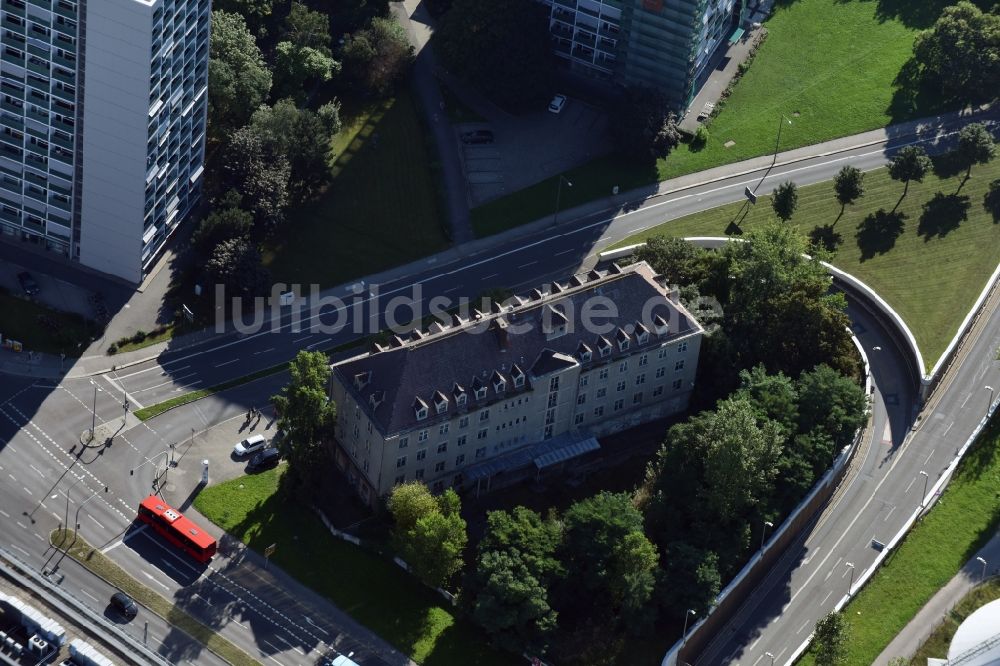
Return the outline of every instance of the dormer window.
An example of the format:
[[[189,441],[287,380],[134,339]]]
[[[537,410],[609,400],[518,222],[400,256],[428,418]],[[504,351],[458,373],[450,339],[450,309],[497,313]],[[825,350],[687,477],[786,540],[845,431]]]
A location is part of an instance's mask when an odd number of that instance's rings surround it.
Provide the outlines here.
[[[357,390],[362,390],[370,383],[372,374],[371,371],[364,371],[366,372],[359,373],[354,376],[354,383]]]
[[[592,352],[591,348],[587,345],[585,343],[581,342],[578,347],[577,353],[581,361],[585,363],[592,361]]]
[[[661,315],[655,315],[653,322],[655,331],[658,336],[662,336],[667,334],[669,329],[668,324],[665,318]]]
[[[525,374],[517,365],[513,365],[511,370],[511,374],[513,379],[515,388],[520,388],[524,386],[525,380]]]
[[[506,381],[502,375],[499,372],[495,371],[492,377],[492,384],[495,392],[499,394],[506,390]]]
[[[482,399],[486,397],[487,389],[486,385],[475,389],[475,395],[477,399]]]
[[[456,398],[457,406],[465,406],[467,403],[467,394],[463,392]]]
[[[417,396],[414,401],[413,406],[415,417],[419,420],[423,420],[427,418],[428,414],[428,407],[427,403]]]
[[[452,394],[454,397],[458,406],[461,407],[465,406],[467,401],[467,394],[464,388],[460,384],[455,383],[452,390]]]
[[[449,403],[447,396],[440,391],[436,391],[434,397],[434,402],[437,414],[441,414],[447,411]]]
[[[385,399],[385,391],[380,390],[372,393],[369,398],[370,405],[373,410],[377,408]]]
[[[547,340],[553,340],[566,334],[568,323],[566,316],[559,310],[551,306],[545,306],[542,310],[542,328]]]
[[[472,388],[476,399],[482,399],[486,397],[487,390],[488,388],[485,382],[478,378],[473,379]]]
[[[649,335],[649,331],[641,322],[637,322],[636,327],[636,336],[637,344],[643,345],[648,342]]]
[[[598,339],[598,349],[601,357],[605,358],[610,356],[612,350],[612,346],[609,340],[603,336]]]
[[[625,351],[629,349],[630,343],[630,337],[623,329],[619,328],[617,332],[616,337],[618,345],[620,351]]]

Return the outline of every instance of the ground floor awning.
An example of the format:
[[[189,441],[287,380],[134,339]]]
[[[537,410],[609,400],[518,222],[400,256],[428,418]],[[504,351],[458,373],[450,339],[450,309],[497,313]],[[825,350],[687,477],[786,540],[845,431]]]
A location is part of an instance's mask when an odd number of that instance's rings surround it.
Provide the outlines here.
[[[595,437],[588,437],[552,448],[535,457],[533,461],[538,470],[544,469],[598,449],[601,447]]]
[[[741,27],[735,30],[732,34],[728,40],[730,44],[735,44],[741,40],[745,32],[745,30]]]
[[[533,465],[537,472],[600,448],[596,438],[576,433],[565,433],[552,439],[527,445],[508,453],[468,467],[462,472],[465,482],[472,483],[493,477],[500,473],[523,469]]]

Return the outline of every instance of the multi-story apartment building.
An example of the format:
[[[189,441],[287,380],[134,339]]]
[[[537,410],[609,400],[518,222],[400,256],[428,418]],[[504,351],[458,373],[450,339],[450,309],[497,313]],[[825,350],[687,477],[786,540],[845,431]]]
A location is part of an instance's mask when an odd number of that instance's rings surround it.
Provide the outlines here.
[[[204,161],[210,16],[210,0],[0,0],[0,236],[35,243],[87,266],[134,283],[140,282],[166,241],[198,200]]]
[[[397,335],[388,346],[374,346],[370,352],[332,366],[331,397],[338,405],[335,459],[365,501],[370,503],[404,481],[421,480],[437,492],[447,487],[484,489],[546,471],[600,446],[595,438],[684,410],[693,387],[703,329],[643,262],[629,267],[589,272],[534,290],[486,313],[472,312],[467,320],[455,314],[447,324],[437,323],[404,339]]]
[[[566,60],[572,68],[598,78],[630,85],[643,85],[660,89],[679,106],[687,104],[697,91],[697,83],[715,51],[731,33],[746,0],[541,0],[550,7],[550,29],[556,55]]]

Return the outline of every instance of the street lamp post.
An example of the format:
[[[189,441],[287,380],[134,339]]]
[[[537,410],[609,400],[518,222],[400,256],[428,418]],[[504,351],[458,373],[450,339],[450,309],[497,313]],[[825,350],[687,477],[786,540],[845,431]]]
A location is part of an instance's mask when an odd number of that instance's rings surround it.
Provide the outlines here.
[[[558,180],[557,193],[553,226],[555,226],[558,222],[558,216],[560,208],[561,194],[561,188],[564,181],[568,187],[572,188],[573,183],[567,179],[562,174],[558,174]]]
[[[682,645],[686,640],[688,623],[689,617],[695,615],[695,610],[689,608],[685,614],[684,623],[682,634]]]
[[[81,476],[63,493],[66,497],[66,501],[64,519],[63,525],[68,532],[68,511],[70,499],[70,491],[81,481],[86,477]]]
[[[990,398],[988,403],[986,412],[988,417],[994,400],[994,388],[989,385],[984,386],[984,390],[988,390],[990,393]]]
[[[773,523],[769,521],[765,521],[763,524],[760,550],[762,551],[764,546],[766,536],[766,532],[768,528],[773,528]]]
[[[855,566],[852,562],[845,562],[846,566],[850,569],[850,580],[848,590],[848,596],[850,596],[853,585]]]
[[[986,574],[987,562],[984,558],[980,557],[976,557],[977,562],[981,563],[982,567],[981,582],[985,580]]]
[[[777,156],[779,148],[781,131],[783,126],[783,122],[787,122],[790,126],[793,122],[782,113],[779,120],[774,155],[772,162],[772,167],[776,162]]]
[[[921,497],[920,505],[923,509],[926,501],[927,487],[929,476],[925,471],[921,470],[918,474],[924,477],[923,493]]]
[[[770,658],[770,666],[774,666],[775,658],[774,654],[770,652],[765,652],[765,656]]]
[[[92,442],[95,436],[96,424],[96,406],[97,394],[100,389],[92,378],[90,381],[94,388],[93,400],[92,413],[92,426],[90,433],[89,440]]]

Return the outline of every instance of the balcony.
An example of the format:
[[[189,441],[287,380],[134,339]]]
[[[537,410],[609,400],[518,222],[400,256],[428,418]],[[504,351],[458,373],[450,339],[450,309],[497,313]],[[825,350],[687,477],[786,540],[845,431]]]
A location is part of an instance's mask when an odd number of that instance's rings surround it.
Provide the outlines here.
[[[58,0],[54,3],[53,10],[56,15],[69,19],[74,20],[77,18],[77,11],[76,7],[62,0]]]
[[[27,2],[35,6],[43,9],[47,11],[52,11],[52,5],[51,0],[27,0]]]
[[[75,85],[76,81],[75,73],[62,69],[59,67],[52,68],[52,78],[65,84],[70,85]]]
[[[0,3],[0,9],[11,13],[22,18],[26,18],[26,8],[23,2],[19,0],[2,0]]]
[[[23,22],[19,24],[14,22],[6,13],[0,22],[0,26],[5,29],[7,29],[19,35],[23,35],[25,31],[25,26]]]
[[[25,64],[24,56],[15,53],[6,49],[5,48],[1,54],[0,52],[0,59],[16,66],[23,68]]]
[[[51,93],[54,98],[64,101],[68,103],[75,103],[75,94],[58,87],[52,87]]]
[[[63,149],[71,152],[74,148],[73,141],[65,139],[54,132],[52,132],[49,137],[50,143]]]
[[[27,62],[27,69],[36,74],[47,78],[49,75],[49,68],[48,64],[38,59],[29,59]]]
[[[70,59],[65,57],[58,54],[53,54],[51,59],[54,64],[59,65],[68,69],[75,72],[76,66],[75,59]]]
[[[0,127],[4,127],[19,131],[24,131],[24,124],[22,118],[19,116],[5,114],[0,117]]]

